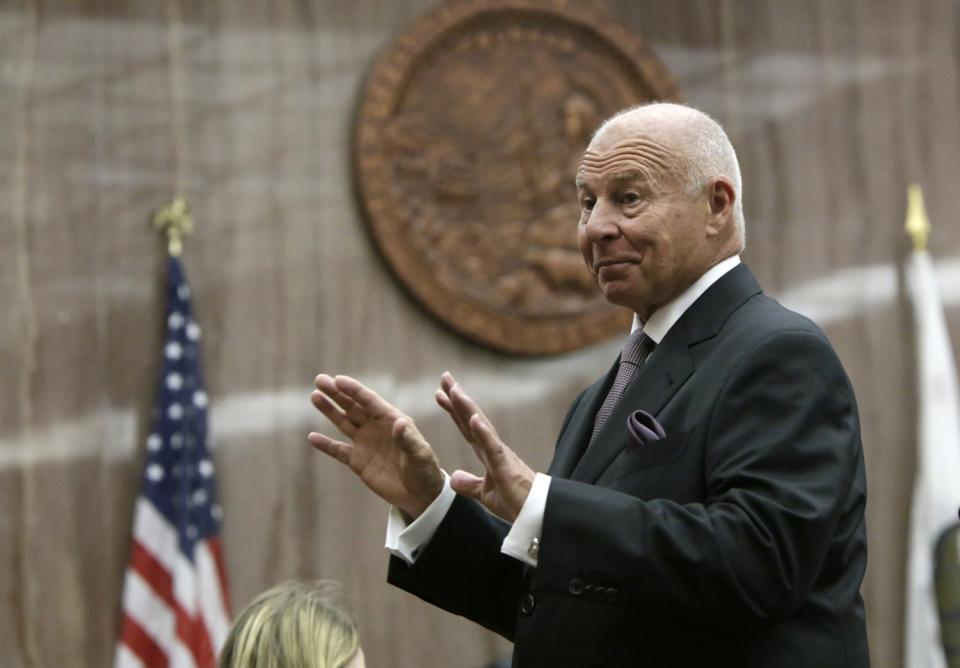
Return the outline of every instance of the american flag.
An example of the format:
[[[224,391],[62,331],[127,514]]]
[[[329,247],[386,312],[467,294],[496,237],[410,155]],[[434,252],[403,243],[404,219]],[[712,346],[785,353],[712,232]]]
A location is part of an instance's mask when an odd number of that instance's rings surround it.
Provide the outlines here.
[[[207,442],[207,396],[203,388],[199,352],[200,328],[192,317],[190,293],[179,258],[170,256],[168,266],[167,329],[162,372],[150,433],[146,440],[147,453],[141,489],[134,511],[132,556],[124,578],[122,627],[115,656],[115,668],[139,666],[206,667],[215,665],[217,653],[228,633],[230,622],[227,582],[219,534],[223,509],[217,504],[213,462]]]

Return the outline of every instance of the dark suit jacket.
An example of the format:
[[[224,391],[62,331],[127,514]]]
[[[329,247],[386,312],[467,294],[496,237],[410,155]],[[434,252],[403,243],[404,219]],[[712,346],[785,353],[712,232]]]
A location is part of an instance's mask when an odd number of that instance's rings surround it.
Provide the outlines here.
[[[612,666],[860,667],[869,666],[863,605],[859,590],[867,559],[864,520],[865,478],[857,411],[852,388],[830,344],[815,324],[764,296],[748,268],[741,264],[712,285],[673,326],[647,361],[586,453],[594,417],[616,373],[616,366],[575,400],[561,429],[553,462],[537,568],[530,569],[499,551],[508,526],[468,499],[458,498],[414,566],[393,558],[388,580],[430,602],[471,619],[515,641],[514,666]],[[668,436],[644,447],[632,442],[626,427],[627,415],[639,408],[655,414]]]

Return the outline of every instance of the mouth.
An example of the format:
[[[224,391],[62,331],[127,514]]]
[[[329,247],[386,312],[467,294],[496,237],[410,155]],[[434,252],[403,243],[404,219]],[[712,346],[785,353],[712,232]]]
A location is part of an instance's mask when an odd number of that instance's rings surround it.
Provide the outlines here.
[[[632,264],[639,264],[640,260],[633,258],[607,258],[594,263],[593,267],[594,273],[598,273],[605,268],[617,268]]]

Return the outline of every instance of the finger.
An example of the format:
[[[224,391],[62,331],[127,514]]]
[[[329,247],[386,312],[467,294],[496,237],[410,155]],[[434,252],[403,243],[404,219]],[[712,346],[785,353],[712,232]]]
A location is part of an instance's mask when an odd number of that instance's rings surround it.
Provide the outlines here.
[[[440,390],[442,391],[445,396],[450,397],[454,387],[459,387],[459,386],[456,380],[449,371],[445,371],[441,376]],[[462,423],[465,426],[469,418],[469,414],[460,416],[459,417]],[[458,410],[458,406],[454,406],[454,410]]]
[[[477,458],[486,466],[485,453],[475,444],[475,437],[469,425],[470,414],[462,415],[455,409],[449,396],[445,395],[442,390],[438,390],[435,396],[438,403],[450,416],[459,430],[464,439],[471,445]]]
[[[469,425],[478,449],[483,453],[482,458],[486,465],[488,471],[500,471],[506,461],[507,448],[494,431],[488,420],[479,414],[474,414],[471,419]]]
[[[469,423],[470,417],[475,413],[480,412],[479,408],[474,401],[470,398],[459,384],[453,384],[447,391],[447,396],[449,397],[452,408],[459,421],[466,427]]]
[[[438,389],[435,394],[435,399],[439,406],[448,414],[465,437],[469,437],[467,426],[467,422],[463,420],[454,407],[450,398],[442,389]]]
[[[370,420],[370,416],[348,395],[341,390],[336,384],[333,378],[325,374],[321,374],[314,380],[317,387],[335,402],[355,425],[361,426]]]
[[[317,449],[345,464],[349,465],[351,445],[330,438],[317,432],[311,432],[308,436],[309,442]]]
[[[479,501],[482,495],[483,479],[465,471],[461,470],[455,470],[451,476],[451,486],[456,493]]]
[[[469,424],[474,414],[480,415],[496,436],[496,431],[487,417],[477,404],[463,389],[461,385],[457,384],[451,388],[450,397],[454,407],[463,423]]]
[[[326,374],[319,374],[315,380],[315,386],[330,398],[358,425],[366,422],[367,418],[357,404],[347,395],[340,390],[335,383],[333,378]]]
[[[336,387],[333,377],[327,374],[320,374],[315,377],[315,386],[324,393],[330,395],[341,394],[340,390]]]
[[[472,436],[467,423],[462,420],[454,408],[450,399],[441,388],[435,394],[435,398],[438,404],[451,418],[465,439],[469,440]]]
[[[438,389],[435,393],[435,399],[440,407],[444,409],[447,413],[451,413],[451,417],[455,417],[452,413],[453,409],[452,405],[448,396],[442,389]]]
[[[329,397],[319,390],[314,390],[311,394],[311,401],[315,407],[327,417],[336,428],[349,438],[353,438],[357,430],[356,424],[351,421],[343,410],[330,399]]]
[[[327,387],[333,384],[333,380],[332,377],[325,373],[321,373],[316,376],[314,380],[315,385],[318,389],[326,391]]]
[[[374,391],[355,379],[348,376],[338,375],[334,380],[336,387],[358,405],[370,419],[376,419],[393,415],[401,415],[400,411],[393,406]]]
[[[479,415],[490,430],[494,437],[499,440],[500,436],[490,420],[473,399],[465,392],[459,383],[450,388],[450,399],[460,417],[467,425],[467,431],[473,433],[473,428],[469,426],[474,415]]]

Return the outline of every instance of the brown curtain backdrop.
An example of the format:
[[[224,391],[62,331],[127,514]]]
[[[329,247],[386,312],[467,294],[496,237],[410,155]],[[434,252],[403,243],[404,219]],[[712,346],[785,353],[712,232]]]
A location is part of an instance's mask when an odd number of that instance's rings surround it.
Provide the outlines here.
[[[350,373],[369,381],[414,415],[449,469],[478,466],[431,400],[440,372],[449,368],[485,404],[504,437],[536,468],[545,468],[568,401],[612,361],[617,341],[545,361],[508,358],[474,346],[435,323],[398,288],[366,236],[352,193],[348,147],[358,87],[372,58],[403,26],[434,3],[427,0],[111,1],[5,2],[0,9],[0,477],[0,666],[108,666],[117,634],[121,585],[161,342],[164,245],[148,224],[151,211],[181,192],[193,206],[197,227],[184,252],[200,324],[221,498],[225,511],[224,541],[235,609],[281,578],[340,579],[359,618],[370,666],[478,666],[510,648],[506,642],[385,585],[384,507],[337,465],[311,452],[304,435],[312,428],[332,429],[307,404],[312,378],[320,370]],[[902,229],[907,183],[922,183],[933,223],[932,252],[945,269],[960,267],[960,215],[955,204],[960,171],[957,3],[950,0],[609,0],[610,15],[646,38],[666,63],[689,102],[713,114],[730,131],[743,167],[749,263],[767,290],[822,322],[851,376],[859,397],[869,478],[869,568],[864,588],[874,664],[893,667],[901,662],[905,540],[915,443],[913,326],[900,284],[900,267],[910,245]],[[945,289],[954,341],[960,340],[960,281]]]

